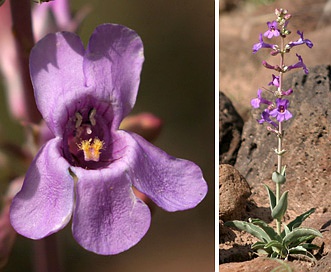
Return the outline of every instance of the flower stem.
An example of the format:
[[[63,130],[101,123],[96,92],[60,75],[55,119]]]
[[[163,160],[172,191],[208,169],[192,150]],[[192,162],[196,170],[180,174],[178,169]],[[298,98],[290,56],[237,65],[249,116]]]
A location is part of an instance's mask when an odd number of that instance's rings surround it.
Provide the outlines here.
[[[281,173],[282,163],[282,156],[280,153],[282,150],[282,122],[279,122],[278,129],[278,146],[277,165],[277,172],[280,173]],[[280,183],[276,183],[276,205],[278,204],[280,197],[280,190],[281,185]],[[281,220],[279,219],[277,219],[277,232],[280,236],[281,232]]]
[[[61,272],[62,270],[61,265],[59,260],[59,256],[57,244],[57,238],[56,233],[52,235],[47,237],[40,240],[34,242],[34,261],[35,271],[38,272],[45,272],[43,271],[52,272]]]
[[[281,174],[282,166],[282,152],[281,154],[282,148],[283,133],[282,128],[282,122],[278,122],[278,138],[277,136],[278,141],[278,145],[277,150],[278,148],[277,161],[277,172]],[[281,69],[283,68],[284,64],[284,37],[281,37],[281,48],[280,61],[280,65]],[[279,78],[278,95],[282,97],[282,89],[283,73],[282,70],[279,74]],[[280,183],[276,183],[276,204],[278,204],[280,198],[281,190],[281,185]],[[277,226],[277,232],[280,236],[281,232],[281,220],[277,218],[276,228]]]
[[[11,8],[12,24],[12,29],[16,45],[16,49],[18,54],[19,66],[19,71],[16,71],[21,75],[23,84],[25,107],[25,115],[26,121],[30,122],[37,123],[41,120],[41,116],[36,106],[34,98],[34,94],[29,72],[29,55],[34,43],[32,28],[31,9],[31,5],[30,0],[11,0],[10,3]]]
[[[31,9],[31,0],[11,0],[10,5],[12,21],[12,29],[18,56],[19,66],[17,73],[19,73],[22,79],[24,94],[24,102],[25,121],[33,123],[39,123],[41,119],[41,116],[36,106],[33,88],[30,78],[29,67],[29,55],[34,44],[34,40],[32,28]],[[57,243],[55,234],[35,242],[34,248],[35,258],[35,272],[42,272],[47,271],[50,272],[59,272],[61,270],[57,248]]]

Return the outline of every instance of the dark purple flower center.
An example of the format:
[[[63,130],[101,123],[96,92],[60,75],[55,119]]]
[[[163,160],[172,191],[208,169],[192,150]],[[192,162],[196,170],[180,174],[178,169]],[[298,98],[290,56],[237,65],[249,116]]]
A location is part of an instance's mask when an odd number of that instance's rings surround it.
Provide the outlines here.
[[[69,118],[64,135],[64,144],[63,148],[65,157],[71,165],[81,167],[87,169],[96,169],[106,167],[112,160],[112,144],[110,134],[109,124],[105,123],[105,119],[101,113],[95,108],[92,106],[77,110],[74,115]]]
[[[279,105],[278,110],[278,111],[282,113],[285,112],[286,109],[284,105]]]

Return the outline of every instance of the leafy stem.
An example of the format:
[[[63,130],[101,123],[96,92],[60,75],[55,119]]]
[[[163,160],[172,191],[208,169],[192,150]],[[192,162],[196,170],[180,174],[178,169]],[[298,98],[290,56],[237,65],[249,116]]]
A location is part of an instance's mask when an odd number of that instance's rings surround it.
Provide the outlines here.
[[[282,168],[282,155],[281,153],[283,149],[282,147],[283,143],[283,139],[282,122],[279,121],[278,124],[278,138],[277,136],[278,142],[278,146],[277,151],[278,149],[277,156],[277,172],[281,174]],[[284,37],[281,37],[281,46],[280,63],[280,67],[284,67]],[[277,182],[276,185],[276,206],[279,202],[281,191],[281,183]],[[281,96],[282,93],[283,71],[279,72],[279,81],[278,92]],[[281,232],[281,219],[277,219],[276,228],[277,226],[277,233],[280,234]]]
[[[282,167],[282,154],[277,153],[277,172],[280,173],[281,173]],[[276,185],[276,206],[279,202],[280,196],[281,183],[277,182]],[[278,152],[281,152],[282,148],[282,138],[284,137],[277,137],[278,139]],[[281,219],[277,219],[277,233],[280,234],[281,232]],[[282,122],[279,122],[279,127],[278,129],[279,135],[282,135]]]

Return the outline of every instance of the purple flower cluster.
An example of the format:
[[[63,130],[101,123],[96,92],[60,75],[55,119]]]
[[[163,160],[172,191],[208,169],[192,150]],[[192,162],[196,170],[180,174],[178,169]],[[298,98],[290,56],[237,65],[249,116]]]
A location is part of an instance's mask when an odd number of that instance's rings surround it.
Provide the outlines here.
[[[258,88],[257,97],[251,100],[251,104],[253,108],[259,108],[262,103],[268,106],[261,112],[261,119],[257,120],[260,124],[267,122],[278,129],[279,125],[275,121],[282,122],[289,120],[292,116],[291,112],[288,109],[290,102],[282,97],[293,94],[293,89],[283,90],[281,80],[284,73],[293,69],[302,68],[304,73],[308,74],[308,69],[304,63],[302,57],[297,53],[298,62],[294,64],[286,66],[283,59],[285,54],[290,52],[293,47],[306,44],[308,48],[313,48],[313,43],[308,39],[304,39],[303,32],[297,31],[297,34],[301,37],[296,41],[292,41],[284,45],[285,38],[291,33],[287,28],[289,20],[291,16],[286,10],[280,9],[276,9],[275,13],[277,16],[277,20],[271,22],[267,22],[268,29],[264,34],[260,33],[259,38],[259,42],[253,45],[253,54],[257,53],[260,49],[265,48],[271,49],[271,55],[275,56],[279,54],[282,59],[281,65],[273,65],[264,60],[262,64],[265,68],[274,70],[280,74],[278,75],[272,74],[272,79],[268,85],[276,87],[277,91],[269,91],[276,97],[275,102],[270,101],[262,97],[262,90]],[[269,39],[274,38],[280,38],[283,40],[281,45],[265,43],[263,40],[263,36]],[[276,119],[274,121],[270,118]]]
[[[105,24],[96,28],[90,39],[86,50],[77,35],[69,32],[61,32],[49,34],[37,43],[30,54],[30,70],[37,106],[53,135],[38,152],[26,175],[22,189],[14,198],[10,213],[12,225],[18,233],[32,239],[41,239],[64,228],[72,217],[72,233],[77,242],[87,250],[104,255],[116,254],[128,249],[140,241],[150,227],[151,215],[148,206],[134,194],[133,188],[137,189],[159,206],[167,211],[176,211],[192,208],[202,201],[207,192],[207,186],[200,168],[192,162],[172,157],[136,134],[120,130],[119,125],[135,104],[144,57],[142,40],[133,30],[120,25]]]
[[[275,118],[278,122],[282,122],[288,120],[293,117],[292,116],[292,115],[288,109],[289,104],[290,104],[289,100],[280,98],[277,98],[275,103],[266,99],[264,99],[261,95],[263,90],[259,89],[257,94],[257,98],[255,98],[251,100],[251,104],[253,108],[259,108],[261,104],[266,104],[268,107],[264,109],[261,115],[261,119],[257,120],[260,124],[266,122],[272,125],[276,128],[278,128],[278,126],[276,122],[272,121],[271,117]],[[292,93],[292,89],[287,90],[289,91],[283,92],[287,94],[288,94]]]
[[[264,34],[260,33],[259,38],[259,42],[253,45],[252,51],[255,55],[258,51],[263,48],[268,48],[272,49],[271,55],[275,56],[279,53],[287,53],[294,47],[300,45],[306,44],[309,48],[313,48],[313,43],[308,39],[303,38],[303,32],[297,31],[297,34],[301,37],[296,41],[292,41],[285,45],[284,49],[279,48],[279,46],[275,44],[271,44],[263,42],[263,35],[269,39],[276,37],[286,37],[286,34],[280,34],[287,31],[279,29],[276,21],[266,23],[268,24],[268,30]],[[303,68],[304,72],[308,75],[308,70],[301,56],[297,54],[299,62],[293,65],[280,67],[277,65],[272,65],[263,60],[263,64],[267,69],[272,69],[278,72],[285,72],[297,68]]]

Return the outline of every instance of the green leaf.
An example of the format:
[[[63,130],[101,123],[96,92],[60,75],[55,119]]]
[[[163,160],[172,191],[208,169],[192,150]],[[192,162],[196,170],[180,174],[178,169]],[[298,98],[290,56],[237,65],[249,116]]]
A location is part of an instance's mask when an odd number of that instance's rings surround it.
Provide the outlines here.
[[[288,251],[287,250],[281,242],[274,240],[266,244],[264,248],[267,250],[271,250],[272,252],[276,252],[279,258],[285,258],[287,254]]]
[[[253,250],[263,249],[266,244],[266,242],[260,241],[259,241],[255,243],[251,246],[252,251]]]
[[[301,246],[308,250],[313,250],[321,248],[315,244],[309,243],[304,243],[302,244],[301,245]]]
[[[274,181],[276,183],[280,184],[284,184],[286,181],[286,176],[276,171],[272,173],[272,181]]]
[[[263,229],[258,226],[254,225],[253,223],[242,221],[235,220],[233,221],[229,221],[224,223],[225,226],[231,227],[235,227],[239,229],[247,232],[251,234],[257,238],[261,241],[263,241],[267,242],[271,241],[270,237],[268,235]]]
[[[292,255],[297,255],[304,256],[304,257],[309,259],[314,262],[316,261],[316,259],[313,254],[308,251],[303,247],[302,246],[299,246],[289,249],[289,255],[294,256]]]
[[[250,222],[260,227],[267,233],[271,240],[275,240],[281,242],[282,242],[282,238],[278,235],[276,231],[265,222],[263,220],[257,219],[250,219]]]
[[[306,244],[304,243],[309,243],[317,236],[313,235],[305,235],[307,236],[302,236],[300,237],[296,240],[292,242],[289,246],[291,247],[295,247],[299,245]]]
[[[308,211],[298,216],[286,226],[292,231],[295,228],[299,227],[304,221],[306,219],[313,213],[315,212],[315,208],[313,208]]]
[[[2,6],[4,4],[5,0],[0,0],[0,6]]]
[[[272,211],[272,216],[273,218],[278,220],[281,221],[287,209],[287,205],[288,191],[287,191],[283,193],[283,194],[280,198],[278,203],[274,208]]]
[[[265,244],[264,248],[267,248],[265,249],[269,248],[274,247],[278,249],[279,251],[282,250],[283,246],[282,243],[278,242],[280,241],[273,240],[269,242],[270,243]]]
[[[281,234],[281,238],[284,238],[287,234],[291,232],[291,231],[286,224],[283,224],[284,229]]]
[[[264,185],[266,188],[268,192],[270,205],[271,211],[273,210],[276,205],[276,197],[273,192],[268,186],[264,184]]]
[[[283,245],[287,248],[289,248],[291,244],[297,245],[311,239],[312,238],[318,237],[322,237],[322,234],[317,230],[310,228],[296,228],[285,236],[283,240]]]
[[[268,252],[264,249],[258,249],[257,252],[258,256],[262,257],[266,257],[270,255],[271,253],[272,252]]]

